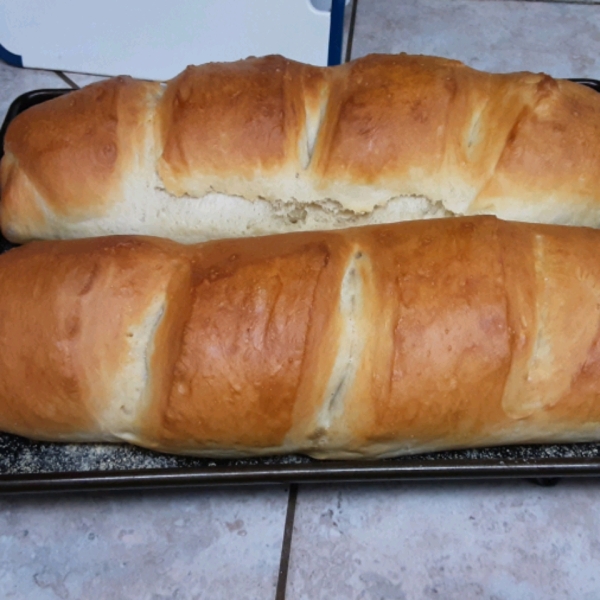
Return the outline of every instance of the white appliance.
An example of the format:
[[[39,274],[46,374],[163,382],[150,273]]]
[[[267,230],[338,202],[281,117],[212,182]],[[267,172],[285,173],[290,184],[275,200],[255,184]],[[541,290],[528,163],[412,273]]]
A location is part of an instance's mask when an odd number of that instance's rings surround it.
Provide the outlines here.
[[[84,0],[0,0],[0,59],[17,66],[107,75],[126,74],[145,79],[165,80],[174,76],[188,65],[216,61],[231,61],[254,55],[281,54],[289,58],[316,65],[331,64],[330,28],[338,39],[340,53],[344,1],[336,0],[324,0],[104,0],[96,2]]]

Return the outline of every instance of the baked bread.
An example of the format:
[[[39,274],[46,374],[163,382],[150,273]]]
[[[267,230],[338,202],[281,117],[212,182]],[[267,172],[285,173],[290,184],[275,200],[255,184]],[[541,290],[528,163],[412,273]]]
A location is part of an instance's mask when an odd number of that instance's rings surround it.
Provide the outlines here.
[[[371,55],[334,68],[318,68],[273,56],[192,67],[165,84],[120,77],[95,84],[30,109],[17,117],[8,129],[1,169],[2,194],[0,220],[5,237],[16,242],[44,238],[67,238],[119,234],[148,234],[190,243],[212,239],[307,230],[319,230],[441,216],[491,214],[510,220],[600,226],[600,95],[584,86],[537,73],[491,74],[476,71],[456,61],[423,56]]]
[[[38,439],[86,441],[124,441],[167,452],[213,456],[237,456],[299,452],[322,458],[377,457],[453,448],[513,443],[599,441],[600,437],[600,231],[588,228],[510,223],[491,217],[468,217],[214,242],[186,246],[158,238],[126,236],[57,242],[34,242],[0,255],[0,430]]]

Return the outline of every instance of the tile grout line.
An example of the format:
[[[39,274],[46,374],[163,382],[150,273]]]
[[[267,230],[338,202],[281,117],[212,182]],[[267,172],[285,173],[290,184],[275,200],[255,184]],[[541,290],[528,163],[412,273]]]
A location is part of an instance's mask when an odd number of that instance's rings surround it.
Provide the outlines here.
[[[289,568],[289,561],[290,557],[294,523],[296,504],[298,489],[298,484],[291,484],[289,489],[288,502],[285,521],[280,562],[278,578],[276,588],[275,600],[285,600],[286,593],[287,579]]]
[[[58,76],[73,89],[79,89],[81,88],[77,84],[61,71],[55,70],[54,73]]]

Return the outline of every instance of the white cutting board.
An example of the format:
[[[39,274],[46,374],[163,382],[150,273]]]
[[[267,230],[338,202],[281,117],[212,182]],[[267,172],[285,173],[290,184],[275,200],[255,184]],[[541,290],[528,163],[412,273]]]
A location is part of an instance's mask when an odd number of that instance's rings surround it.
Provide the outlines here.
[[[216,61],[233,61],[253,55],[280,54],[292,59],[320,66],[327,64],[330,20],[330,10],[318,10],[315,6],[325,6],[323,0],[207,0],[100,0],[92,2],[85,0],[0,0],[0,44],[10,52],[21,57],[22,66],[107,75],[127,74],[141,78],[163,80],[173,77],[188,65]]]

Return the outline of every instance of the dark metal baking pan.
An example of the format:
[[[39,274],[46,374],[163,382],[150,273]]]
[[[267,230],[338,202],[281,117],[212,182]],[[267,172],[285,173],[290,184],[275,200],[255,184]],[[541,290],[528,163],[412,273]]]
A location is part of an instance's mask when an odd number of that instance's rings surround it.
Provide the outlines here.
[[[197,486],[296,483],[445,480],[455,479],[526,478],[542,484],[551,484],[564,477],[595,477],[600,475],[600,443],[512,446],[435,453],[375,461],[319,461],[300,456],[287,456],[249,459],[215,460],[166,455],[127,445],[97,444],[64,444],[29,441],[16,436],[0,433],[0,494],[41,492],[192,487]],[[29,92],[18,97],[10,107],[0,132],[0,157],[7,126],[19,113],[34,105],[70,92],[66,90],[47,89]],[[600,81],[588,79],[574,80],[600,92]],[[10,249],[12,245],[0,236],[0,252]]]

